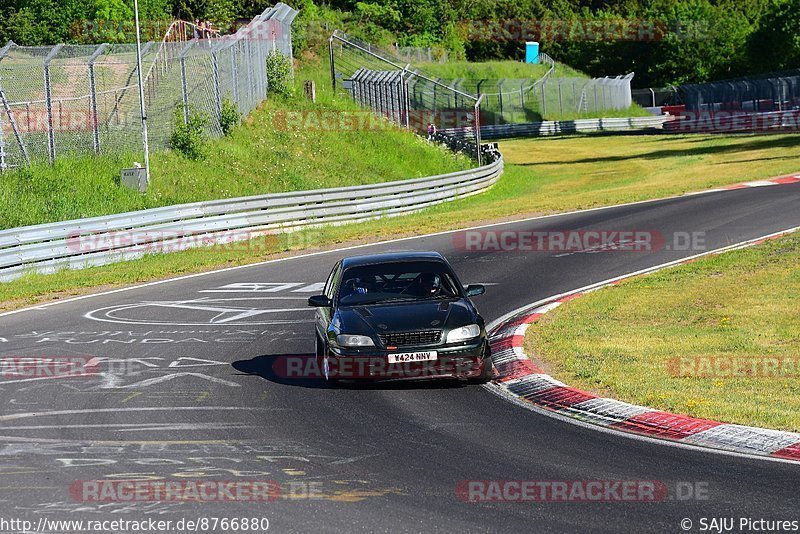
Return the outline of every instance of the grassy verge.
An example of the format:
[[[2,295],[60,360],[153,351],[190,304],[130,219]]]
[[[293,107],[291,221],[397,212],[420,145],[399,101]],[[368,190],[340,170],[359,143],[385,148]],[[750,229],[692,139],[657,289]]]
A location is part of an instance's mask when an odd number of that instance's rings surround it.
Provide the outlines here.
[[[151,159],[152,182],[148,192],[143,195],[119,186],[119,171],[141,157],[124,154],[95,158],[87,157],[58,160],[54,166],[43,164],[5,174],[0,181],[0,228],[6,228],[115,213],[195,201],[414,178],[465,169],[472,165],[468,159],[431,144],[413,133],[385,124],[375,128],[347,128],[353,121],[342,120],[342,128],[320,126],[318,111],[355,112],[350,118],[362,116],[361,110],[345,95],[331,96],[328,82],[323,84],[326,67],[320,60],[309,60],[296,74],[298,86],[304,79],[318,79],[318,100],[315,105],[300,96],[288,99],[269,98],[226,137],[208,142],[206,160],[193,162],[172,151],[155,151]],[[295,113],[288,120],[286,113]]]
[[[331,248],[345,244],[358,243],[464,227],[476,223],[654,198],[797,171],[797,160],[800,155],[800,136],[641,136],[572,137],[507,141],[500,145],[507,162],[506,171],[500,182],[487,193],[433,207],[417,214],[357,224],[319,229],[271,240],[253,247],[216,247],[147,258],[104,267],[49,275],[32,275],[10,283],[0,284],[0,303],[7,309],[88,291],[92,287],[127,284],[218,267],[251,263],[291,250]]]
[[[597,391],[625,401],[692,416],[736,423],[796,431],[800,430],[800,335],[800,236],[790,236],[752,248],[706,258],[687,265],[635,279],[596,292],[561,306],[532,327],[526,339],[526,349],[551,367],[554,376],[574,386]]]
[[[420,63],[419,67],[426,73],[445,79],[457,79],[461,78],[469,80],[511,78],[519,79],[523,78],[540,79],[548,70],[550,65],[540,64],[531,64],[515,61],[492,61],[482,62],[451,61],[443,63],[431,62]]]

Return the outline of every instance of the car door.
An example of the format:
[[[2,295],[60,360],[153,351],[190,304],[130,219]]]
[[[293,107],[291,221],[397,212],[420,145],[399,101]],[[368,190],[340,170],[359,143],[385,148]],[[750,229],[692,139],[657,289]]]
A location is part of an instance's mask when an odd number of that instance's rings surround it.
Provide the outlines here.
[[[331,305],[327,307],[321,307],[316,309],[315,317],[315,321],[318,335],[321,340],[329,340],[329,335],[333,312],[334,299],[340,283],[341,269],[341,260],[333,268],[325,284],[323,294],[330,300]]]

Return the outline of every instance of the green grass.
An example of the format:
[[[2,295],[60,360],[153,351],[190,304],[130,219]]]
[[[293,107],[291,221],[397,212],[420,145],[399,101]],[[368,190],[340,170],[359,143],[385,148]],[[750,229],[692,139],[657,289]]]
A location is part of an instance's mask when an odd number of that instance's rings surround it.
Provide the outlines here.
[[[800,156],[800,136],[782,135],[738,136],[658,135],[604,136],[596,135],[507,141],[499,144],[507,163],[503,178],[487,193],[439,205],[413,215],[314,230],[273,239],[249,249],[244,246],[205,248],[79,271],[67,271],[54,275],[31,275],[16,281],[0,285],[0,303],[7,309],[83,292],[93,287],[126,284],[224,266],[250,263],[272,257],[278,252],[326,248],[465,227],[475,223],[594,207],[655,198],[798,171],[797,161]]]
[[[418,65],[424,72],[446,79],[452,79],[461,78],[471,80],[490,79],[494,80],[502,78],[520,79],[527,78],[535,80],[544,76],[549,69],[549,65],[543,64],[529,64],[519,61],[500,60],[496,61],[476,62],[458,61],[441,63],[435,62],[425,62]],[[558,62],[554,73],[554,77],[565,77],[588,78],[586,74]]]
[[[561,306],[532,326],[526,338],[527,352],[549,364],[555,377],[575,387],[592,390],[629,402],[702,418],[795,431],[800,429],[800,314],[800,236],[791,236],[751,248],[702,259],[693,263],[634,279],[596,292]],[[787,372],[782,376],[764,364],[770,361]],[[732,362],[742,362],[734,377]],[[755,373],[746,374],[756,360]]]
[[[478,62],[456,61],[442,63],[434,62],[426,62],[416,65],[428,74],[447,79],[453,79],[462,78],[471,80],[509,78],[522,79],[520,78],[540,79],[548,70],[550,65],[540,64],[531,64],[515,61],[501,61]]]
[[[4,174],[0,183],[0,228],[6,228],[108,214],[195,201],[369,183],[427,176],[468,168],[472,163],[464,156],[455,156],[444,148],[432,145],[413,133],[385,124],[376,129],[346,131],[315,128],[310,121],[307,128],[291,129],[277,127],[287,112],[329,110],[362,113],[345,94],[331,96],[324,64],[317,62],[297,71],[298,86],[305,79],[317,79],[318,103],[314,104],[300,97],[285,100],[270,98],[234,129],[229,137],[208,141],[208,157],[203,161],[191,161],[176,153],[168,151],[153,152],[151,159],[151,186],[145,195],[118,186],[119,170],[141,160],[141,156],[122,154],[110,157],[83,157],[58,160],[54,166],[42,164]]]

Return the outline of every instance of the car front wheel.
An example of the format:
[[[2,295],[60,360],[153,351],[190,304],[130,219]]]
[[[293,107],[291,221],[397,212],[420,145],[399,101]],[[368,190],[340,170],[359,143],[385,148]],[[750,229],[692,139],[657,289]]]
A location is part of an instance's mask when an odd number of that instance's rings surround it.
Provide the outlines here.
[[[321,377],[327,381],[331,380],[330,374],[329,359],[327,356],[327,348],[324,342],[318,336],[315,336],[316,340],[315,353],[316,361]]]
[[[483,360],[481,374],[477,377],[470,379],[469,382],[473,384],[484,384],[489,382],[493,377],[493,361],[491,355],[486,355]]]

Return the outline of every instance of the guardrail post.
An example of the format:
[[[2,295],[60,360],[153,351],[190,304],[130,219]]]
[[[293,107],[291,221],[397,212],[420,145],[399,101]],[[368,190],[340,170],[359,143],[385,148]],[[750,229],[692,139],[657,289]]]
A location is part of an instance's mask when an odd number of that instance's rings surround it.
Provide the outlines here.
[[[50,64],[52,60],[60,51],[64,44],[59,44],[54,47],[45,58],[43,62],[44,66],[44,78],[46,107],[48,123],[48,150],[50,163],[53,163],[55,159],[55,149],[54,128],[52,106],[52,92],[50,70]]]
[[[96,155],[100,152],[100,147],[99,124],[97,107],[96,88],[95,71],[94,67],[96,59],[104,52],[108,45],[107,43],[103,43],[95,50],[88,60],[89,77],[90,85],[90,112],[93,134],[93,148]]]

